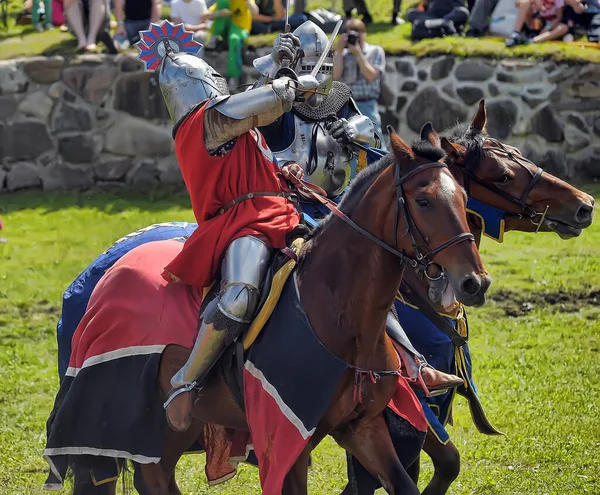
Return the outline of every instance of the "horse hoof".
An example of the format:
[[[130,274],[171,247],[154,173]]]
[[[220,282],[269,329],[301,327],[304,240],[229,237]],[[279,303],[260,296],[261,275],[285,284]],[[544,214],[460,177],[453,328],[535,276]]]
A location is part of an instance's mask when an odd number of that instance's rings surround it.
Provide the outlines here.
[[[176,432],[185,432],[191,426],[192,420],[191,411],[193,403],[192,402],[192,395],[189,391],[185,393],[181,394],[173,399],[166,409],[165,414],[167,423],[170,429]]]

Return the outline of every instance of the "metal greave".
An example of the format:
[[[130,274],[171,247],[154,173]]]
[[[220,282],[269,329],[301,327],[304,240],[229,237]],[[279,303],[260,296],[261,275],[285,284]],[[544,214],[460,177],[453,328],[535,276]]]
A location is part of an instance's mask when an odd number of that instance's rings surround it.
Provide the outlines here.
[[[256,237],[245,236],[235,240],[229,245],[221,265],[222,289],[214,300],[209,303],[201,316],[200,328],[190,356],[185,364],[171,379],[171,384],[174,388],[193,387],[196,383],[215,361],[226,346],[238,338],[249,325],[253,318],[260,298],[259,290],[269,265],[271,254],[270,248]]]

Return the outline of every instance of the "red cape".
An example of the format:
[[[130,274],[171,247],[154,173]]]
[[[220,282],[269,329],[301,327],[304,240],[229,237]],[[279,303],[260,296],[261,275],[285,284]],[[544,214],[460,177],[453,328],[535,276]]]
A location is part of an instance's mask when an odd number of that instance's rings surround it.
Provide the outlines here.
[[[242,236],[255,235],[263,239],[273,248],[285,248],[285,236],[299,224],[299,216],[292,203],[282,197],[258,197],[244,201],[216,217],[212,217],[223,205],[247,193],[263,191],[283,192],[277,173],[279,169],[263,137],[258,130],[252,130],[238,137],[232,150],[222,156],[210,156],[204,143],[204,114],[207,109],[205,105],[188,117],[179,128],[175,140],[177,156],[186,186],[190,195],[195,218],[199,226],[185,244],[183,251],[166,267],[166,271],[190,285],[197,287],[206,287],[212,282],[218,269],[221,258],[231,241]]]

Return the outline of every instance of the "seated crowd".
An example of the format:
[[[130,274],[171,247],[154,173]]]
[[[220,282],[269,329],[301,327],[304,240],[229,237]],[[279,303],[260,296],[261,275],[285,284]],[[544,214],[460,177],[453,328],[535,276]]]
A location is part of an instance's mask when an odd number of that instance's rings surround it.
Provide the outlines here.
[[[412,23],[412,40],[465,34],[471,38],[489,35],[506,37],[506,47],[555,40],[573,41],[575,35],[586,34],[589,42],[600,41],[600,0],[421,0],[417,7],[408,9],[403,20],[400,14],[402,0],[394,0],[391,24]],[[94,50],[98,42],[105,43],[110,54],[127,48],[139,40],[138,32],[147,29],[150,23],[162,19],[162,0],[32,0],[26,0],[25,9],[20,22],[26,17],[36,30],[41,31],[58,26],[75,34],[80,52]],[[185,24],[186,29],[195,33],[195,39],[204,44],[207,50],[229,50],[227,75],[233,87],[237,84],[241,76],[243,44],[248,35],[281,32],[285,27],[285,0],[164,0],[171,3],[171,21]],[[355,9],[366,26],[373,21],[364,0],[342,0],[347,20],[351,18]],[[291,1],[289,20],[292,30],[307,20],[304,0]],[[110,35],[111,26],[115,28],[114,35]],[[111,22],[111,11],[116,19]],[[38,9],[31,8],[37,2]]]

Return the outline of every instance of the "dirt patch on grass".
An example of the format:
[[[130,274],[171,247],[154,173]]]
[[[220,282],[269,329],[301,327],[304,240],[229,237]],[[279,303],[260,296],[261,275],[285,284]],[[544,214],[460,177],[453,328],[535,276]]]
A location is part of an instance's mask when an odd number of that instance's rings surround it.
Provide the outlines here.
[[[522,316],[538,308],[550,308],[554,311],[559,311],[568,313],[575,312],[586,306],[591,305],[596,306],[600,304],[600,289],[596,288],[578,290],[538,291],[537,292],[527,291],[520,292],[507,290],[500,290],[490,295],[489,299],[494,302],[509,316]]]

